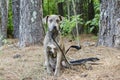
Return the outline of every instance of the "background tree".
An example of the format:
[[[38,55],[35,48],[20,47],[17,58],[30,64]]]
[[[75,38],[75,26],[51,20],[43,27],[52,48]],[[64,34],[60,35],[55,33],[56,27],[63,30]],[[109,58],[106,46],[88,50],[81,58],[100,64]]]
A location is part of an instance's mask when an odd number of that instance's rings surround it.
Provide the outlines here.
[[[63,4],[64,6],[63,2],[60,2],[57,4],[58,8],[58,13],[62,16],[64,16]]]
[[[1,23],[1,16],[2,18],[1,13],[1,0],[0,1],[0,48],[2,44],[1,35],[2,35],[1,30],[1,26],[2,28]]]
[[[57,6],[57,1],[59,0],[42,0],[44,1],[43,4],[44,2],[43,7],[43,12],[44,12],[43,16],[49,15],[52,14],[57,14],[58,13]]]
[[[84,18],[85,21],[85,19],[84,15],[87,15],[85,14],[84,13],[86,9],[84,9],[84,3],[85,5],[84,1],[85,2],[84,0],[74,0],[76,6],[75,9],[72,3],[72,0],[71,0],[70,5],[70,15],[73,16],[75,11],[76,13],[76,15],[81,15],[80,18]],[[78,25],[78,29],[77,29],[79,33],[83,33],[84,32],[83,28],[84,29],[82,24],[78,24],[80,23],[76,24]],[[72,31],[72,34],[75,35],[77,34],[76,27],[74,27]],[[88,2],[86,2],[86,3],[87,3]],[[86,11],[86,13],[87,13],[87,12]]]
[[[19,38],[19,30],[20,16],[20,0],[12,0],[12,5],[13,19],[13,27],[14,25],[13,29],[14,28],[13,32],[14,36],[14,38]]]
[[[2,41],[6,38],[7,38],[7,30],[8,16],[8,1],[10,0],[0,0],[0,47],[2,45]]]
[[[95,15],[94,6],[94,1],[92,0],[88,0],[88,20],[92,20],[93,19]]]
[[[100,22],[99,37],[98,45],[102,45],[112,47],[120,47],[120,0],[101,0],[101,5],[100,9],[101,7]]]
[[[79,35],[78,27],[77,14],[75,9],[76,7],[74,0],[72,0],[73,7],[74,11],[75,21],[76,19],[76,30],[77,40],[78,46],[80,46],[80,42]]]
[[[94,0],[94,3],[93,0],[73,0],[75,1],[75,5],[77,5],[75,9],[77,15],[82,15],[79,17],[83,19],[83,24],[80,24],[79,22],[78,26],[79,34],[84,33],[88,33],[86,34],[90,33],[90,28],[91,28],[90,24],[86,26],[85,27],[86,22],[91,20],[94,19],[95,14],[94,7],[95,2],[99,0]],[[70,12],[71,10],[70,14],[71,13],[72,16],[74,11],[72,4],[71,6]],[[73,34],[77,34],[76,33],[75,27],[72,32]]]
[[[42,0],[20,0],[20,24],[19,29],[20,33],[19,40],[20,47],[22,47],[36,44],[44,42],[43,41],[43,35],[44,37],[43,33],[42,20]]]

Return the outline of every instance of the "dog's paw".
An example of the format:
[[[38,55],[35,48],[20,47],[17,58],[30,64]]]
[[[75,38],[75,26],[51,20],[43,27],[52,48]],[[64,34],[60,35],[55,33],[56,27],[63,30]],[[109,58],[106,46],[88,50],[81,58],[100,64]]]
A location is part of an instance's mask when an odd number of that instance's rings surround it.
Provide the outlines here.
[[[52,76],[54,72],[53,71],[52,69],[47,67],[47,74]]]
[[[59,72],[61,71],[55,71],[54,75],[55,77],[59,77],[61,73]]]

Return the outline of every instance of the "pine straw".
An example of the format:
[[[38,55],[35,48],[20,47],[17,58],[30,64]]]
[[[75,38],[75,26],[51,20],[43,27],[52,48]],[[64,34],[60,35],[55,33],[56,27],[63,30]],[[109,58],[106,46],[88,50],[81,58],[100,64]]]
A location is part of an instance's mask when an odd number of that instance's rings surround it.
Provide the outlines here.
[[[52,76],[46,74],[46,71],[43,65],[44,61],[43,52],[43,47],[41,46],[34,46],[23,48],[20,49],[20,48],[13,46],[15,45],[10,44],[9,46],[3,47],[0,50],[0,80],[120,80],[120,75],[119,77],[120,71],[120,51],[116,49],[109,48],[100,46],[100,47],[89,46],[85,47],[83,43],[82,48],[82,49],[78,51],[71,49],[67,55],[68,59],[74,60],[77,59],[83,59],[92,57],[96,57],[100,59],[100,60],[96,62],[98,64],[94,65],[89,65],[93,68],[92,69],[88,69],[83,65],[81,65],[73,66],[72,69],[63,69],[60,77],[56,77]],[[71,46],[69,45],[76,43],[74,42],[67,42],[66,47]],[[13,57],[17,55],[20,55],[17,57]]]

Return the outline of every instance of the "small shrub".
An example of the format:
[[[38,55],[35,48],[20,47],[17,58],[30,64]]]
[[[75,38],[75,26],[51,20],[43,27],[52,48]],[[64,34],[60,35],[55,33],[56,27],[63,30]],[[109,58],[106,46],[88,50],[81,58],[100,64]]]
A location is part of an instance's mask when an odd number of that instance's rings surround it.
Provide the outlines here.
[[[4,39],[3,36],[0,36],[0,40],[2,43],[3,44],[7,44],[8,43],[7,39]]]
[[[62,35],[66,36],[67,35],[71,33],[73,29],[76,25],[76,19],[77,17],[77,20],[79,24],[83,24],[83,19],[79,17],[81,16],[79,15],[76,16],[78,17],[73,16],[69,18],[71,19],[69,20],[66,18],[63,20],[60,26],[62,30]]]
[[[86,22],[84,27],[85,29],[84,28],[85,31],[83,32],[88,33],[92,33],[97,34],[99,30],[99,25],[100,11],[100,4],[97,0],[94,2],[95,16],[93,19]]]
[[[7,27],[8,25],[7,29],[7,33],[9,36],[13,36],[13,20],[12,15],[13,17],[12,12],[12,0],[10,0],[9,5],[9,6],[8,10],[9,8],[8,13],[8,23]]]

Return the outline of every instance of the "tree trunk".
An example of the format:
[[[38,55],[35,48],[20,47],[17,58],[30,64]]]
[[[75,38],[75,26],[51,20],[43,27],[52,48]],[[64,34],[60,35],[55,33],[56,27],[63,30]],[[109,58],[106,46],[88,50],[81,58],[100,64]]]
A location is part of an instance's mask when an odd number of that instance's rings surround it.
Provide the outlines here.
[[[76,18],[76,29],[77,35],[76,33],[77,37],[76,35],[77,39],[78,46],[80,46],[80,42],[79,35],[78,27],[77,14],[75,9],[76,7],[74,0],[72,0],[73,7],[74,11],[74,15]]]
[[[1,31],[2,33],[1,27],[2,29],[2,24],[1,17],[2,19],[1,10],[1,0],[0,3],[0,48],[2,45],[2,34]]]
[[[19,39],[19,46],[22,47],[23,47],[36,44],[41,43],[43,42],[43,38],[44,34],[42,24],[42,0],[20,0],[20,24],[19,29],[20,33],[19,36],[20,34]]]
[[[101,8],[100,21],[99,36],[98,45],[102,45],[110,47],[120,47],[120,0],[101,0]]]
[[[82,14],[83,16],[84,12],[84,4],[83,6],[84,2],[83,0],[75,0],[75,2],[76,6],[77,4],[76,9],[77,14]]]
[[[95,15],[94,4],[93,0],[89,0],[88,3],[88,20],[92,20],[93,19]]]
[[[64,2],[60,2],[56,5],[58,5],[58,11],[59,15],[64,16],[63,3]]]
[[[13,29],[14,38],[19,38],[19,30],[20,16],[20,0],[12,0],[12,7],[13,17],[13,21],[14,31]]]
[[[83,0],[75,0],[76,9],[75,7],[76,13],[77,15],[81,15],[80,18],[83,18],[85,21],[84,15],[85,17],[87,12],[85,12],[85,11],[83,3],[84,4],[88,3]],[[84,31],[83,25],[78,23],[78,30],[79,34],[83,33]],[[70,15],[75,15],[73,14],[74,12],[73,7],[74,6],[70,5]],[[76,28],[77,27],[73,28],[72,33],[75,37],[77,33],[76,31]]]
[[[3,43],[2,42],[6,37],[7,39],[7,28],[8,16],[8,12],[7,8],[8,10],[7,0],[0,0],[0,45],[1,47]]]
[[[70,20],[70,1],[68,0],[66,0],[67,8],[67,10],[68,20]]]

